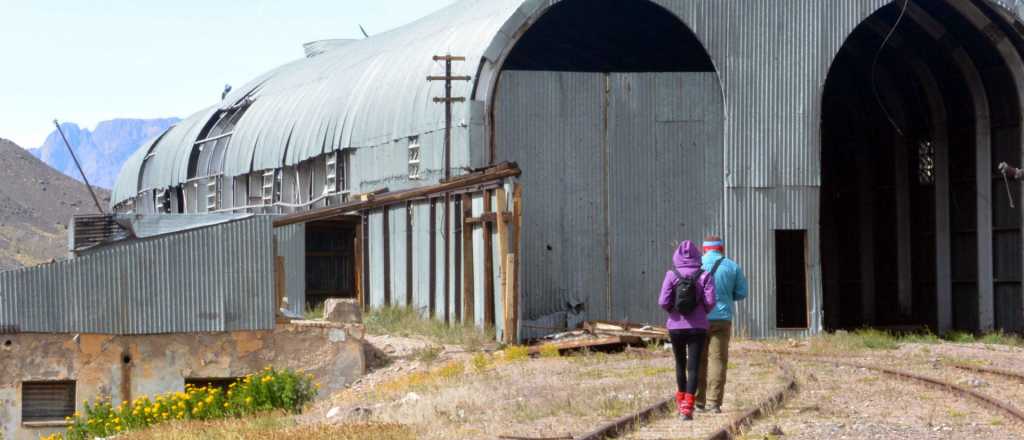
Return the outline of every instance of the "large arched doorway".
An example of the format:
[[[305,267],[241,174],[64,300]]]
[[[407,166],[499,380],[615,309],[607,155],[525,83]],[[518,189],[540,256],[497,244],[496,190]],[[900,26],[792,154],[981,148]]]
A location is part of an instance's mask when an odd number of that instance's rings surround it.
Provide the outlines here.
[[[654,300],[677,240],[700,240],[705,233],[720,230],[722,214],[723,107],[721,89],[709,55],[693,33],[672,13],[649,1],[564,0],[549,8],[524,34],[511,50],[502,68],[494,100],[494,160],[518,162],[522,170],[524,218],[522,244],[523,336],[549,333],[565,323],[560,314],[568,311],[568,325],[575,319],[616,319],[653,323],[664,319]],[[530,321],[554,316],[538,326],[555,328],[531,328]]]
[[[906,329],[925,327],[941,332],[952,330],[1021,329],[1021,213],[1010,206],[1011,197],[1019,206],[1020,184],[1006,185],[994,169],[1001,160],[1017,164],[1021,159],[1021,116],[1016,85],[1024,74],[1018,54],[1020,35],[984,2],[896,1],[873,14],[850,34],[831,66],[822,97],[822,158],[821,243],[826,329],[874,326]]]

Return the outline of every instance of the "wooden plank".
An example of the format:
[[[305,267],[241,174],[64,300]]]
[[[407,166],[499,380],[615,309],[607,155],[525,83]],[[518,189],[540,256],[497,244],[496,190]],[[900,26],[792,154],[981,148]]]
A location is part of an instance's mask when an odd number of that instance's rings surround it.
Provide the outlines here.
[[[389,208],[382,208],[382,224],[383,266],[384,306],[391,306],[391,301],[390,251],[389,222]]]
[[[369,276],[370,272],[369,241],[369,215],[365,213],[362,216],[362,226],[360,229],[360,249],[362,253],[361,280],[361,290],[363,294],[364,301],[363,306],[364,311],[369,312],[371,303],[369,297],[370,293],[369,290],[370,280]]]
[[[508,222],[512,220],[511,214],[507,213],[485,212],[479,216],[467,218],[466,223],[474,224],[491,223],[501,223],[497,220],[501,219],[504,222]]]
[[[503,267],[502,287],[503,299],[503,321],[504,329],[503,338],[504,342],[511,344],[516,342],[516,329],[517,325],[514,312],[515,302],[513,299],[515,295],[515,256],[509,252],[505,257]]]
[[[353,242],[353,270],[356,295],[357,300],[361,308],[366,309],[365,291],[363,286],[364,268],[363,248],[364,238],[364,229],[361,224],[360,227],[356,228],[356,233]]]
[[[452,247],[454,248],[453,271],[453,282],[452,297],[448,298],[449,293],[446,290],[446,300],[450,301],[454,306],[454,322],[461,322],[462,312],[462,258],[461,253],[462,241],[462,232],[463,224],[461,221],[462,216],[461,203],[461,197],[452,197],[450,194],[445,196],[450,200],[454,200],[453,208],[446,213],[445,217],[447,222],[449,218],[453,218],[450,228],[447,229],[446,240],[452,240]],[[448,270],[445,275],[448,276]]]
[[[436,317],[436,273],[437,265],[436,261],[437,247],[436,233],[437,224],[436,217],[437,199],[431,199],[429,213],[430,217],[429,222],[429,244],[428,275],[429,289],[428,287],[429,296],[428,303],[429,315],[432,320]]]
[[[282,256],[275,256],[274,260],[275,266],[274,268],[275,272],[275,311],[279,310],[282,307],[283,299],[286,295],[285,258]]]
[[[502,298],[502,307],[500,315],[503,325],[503,340],[510,343],[510,323],[511,319],[510,310],[510,295],[508,291],[509,279],[509,273],[507,269],[510,267],[508,255],[508,226],[506,221],[497,221],[498,253],[500,259],[501,275],[499,289],[499,293]],[[497,218],[505,219],[507,208],[507,194],[503,187],[495,190],[496,205],[494,210]]]
[[[564,341],[552,342],[529,347],[528,351],[531,354],[539,353],[544,346],[553,346],[561,351],[585,348],[602,347],[630,344],[636,344],[641,342],[640,338],[625,336],[602,336],[594,338],[582,338]]]
[[[462,233],[463,265],[462,281],[463,285],[463,299],[462,304],[463,310],[462,323],[471,325],[475,323],[474,272],[474,266],[472,230],[472,226],[465,224],[463,221],[461,225]],[[463,219],[468,218],[472,215],[472,200],[469,194],[462,195],[461,206]]]
[[[484,288],[484,325],[489,327],[494,328],[496,324],[495,308],[496,308],[494,281],[494,272],[493,251],[492,224],[486,222],[482,224],[483,236],[483,249],[484,253],[483,258],[484,269],[483,274],[484,278],[483,282]],[[490,190],[483,193],[483,212],[491,212],[492,207]]]
[[[435,185],[385,193],[365,201],[359,200],[348,202],[338,206],[283,216],[273,221],[274,228],[297,223],[305,223],[332,218],[349,213],[387,206],[413,199],[421,198],[476,185],[487,182],[497,181],[510,177],[518,176],[520,171],[515,163],[503,163],[490,168],[454,178],[448,181]]]
[[[406,235],[405,239],[406,249],[406,259],[405,263],[406,267],[405,275],[406,283],[406,293],[405,291],[406,301],[405,303],[407,308],[415,308],[413,296],[413,289],[414,285],[413,280],[413,222],[415,221],[412,202],[406,202]]]
[[[510,279],[514,281],[513,286],[511,302],[512,320],[515,325],[513,327],[513,339],[518,342],[518,324],[520,321],[520,313],[519,306],[521,297],[520,286],[518,276],[521,263],[520,251],[522,236],[522,185],[518,184],[514,184],[513,195],[513,209],[512,234],[510,238],[512,249],[511,253],[514,257],[514,267],[517,269],[511,274]]]

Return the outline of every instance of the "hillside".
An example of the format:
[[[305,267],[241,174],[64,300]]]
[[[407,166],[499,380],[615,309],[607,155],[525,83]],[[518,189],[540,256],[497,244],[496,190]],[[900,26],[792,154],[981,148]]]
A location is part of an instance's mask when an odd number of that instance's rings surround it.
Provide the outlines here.
[[[95,213],[96,209],[87,189],[83,184],[56,171],[13,142],[0,137],[0,196],[0,271],[42,263],[66,255],[66,226],[71,216],[77,213]],[[109,200],[109,191],[97,190],[105,210]]]
[[[112,188],[123,162],[145,141],[159,134],[179,121],[177,117],[163,119],[117,119],[100,122],[93,131],[81,128],[77,124],[65,122],[61,126],[80,161],[91,184],[104,188]],[[54,129],[41,147],[31,150],[32,154],[53,168],[77,180],[82,179],[58,132]]]

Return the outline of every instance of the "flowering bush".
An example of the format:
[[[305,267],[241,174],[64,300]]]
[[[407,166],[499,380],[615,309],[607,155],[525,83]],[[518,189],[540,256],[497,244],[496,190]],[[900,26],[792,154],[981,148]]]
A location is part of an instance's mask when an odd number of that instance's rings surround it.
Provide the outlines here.
[[[70,425],[65,436],[69,439],[91,439],[97,437],[105,437],[125,431],[141,429],[171,420],[207,420],[231,417],[238,417],[264,411],[281,410],[297,413],[316,396],[319,385],[314,383],[312,375],[303,376],[290,370],[278,370],[268,367],[257,374],[251,374],[229,385],[226,390],[213,386],[196,387],[186,384],[185,391],[168,393],[156,396],[152,399],[144,395],[130,402],[124,401],[115,406],[109,399],[100,399],[92,404],[87,401],[83,402],[84,414],[76,412],[73,417],[66,418]],[[66,438],[59,433],[45,439],[56,440]]]

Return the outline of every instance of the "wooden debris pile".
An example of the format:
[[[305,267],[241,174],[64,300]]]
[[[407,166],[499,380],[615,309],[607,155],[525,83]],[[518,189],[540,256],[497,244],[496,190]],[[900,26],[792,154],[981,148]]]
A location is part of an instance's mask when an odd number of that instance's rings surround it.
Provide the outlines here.
[[[639,345],[652,342],[669,341],[667,328],[626,322],[610,321],[588,321],[583,323],[581,329],[550,335],[542,339],[528,349],[531,354],[540,353],[543,347],[553,346],[561,352],[580,349],[597,349],[608,350],[621,348],[632,345]]]

